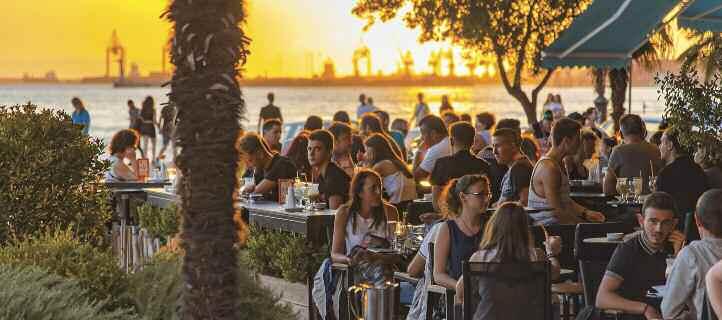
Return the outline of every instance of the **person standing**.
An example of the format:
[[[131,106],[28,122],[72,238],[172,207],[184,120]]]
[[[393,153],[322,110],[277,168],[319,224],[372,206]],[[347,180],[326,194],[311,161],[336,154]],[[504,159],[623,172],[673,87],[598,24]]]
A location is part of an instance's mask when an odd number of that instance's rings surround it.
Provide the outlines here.
[[[131,129],[135,129],[133,130],[139,131],[139,129],[140,109],[136,107],[134,101],[129,99],[127,102],[129,118],[129,124],[128,128]]]
[[[259,132],[261,131],[261,127],[264,121],[271,119],[278,119],[283,123],[283,118],[279,107],[274,105],[275,96],[273,92],[269,92],[267,95],[268,104],[261,108],[257,126]]]
[[[74,108],[72,115],[72,123],[82,125],[83,127],[82,131],[84,135],[88,135],[89,133],[90,124],[91,120],[89,112],[86,109],[81,99],[77,97],[73,97],[71,101]]]
[[[424,100],[424,94],[420,92],[417,95],[418,102],[415,108],[411,118],[408,123],[415,126],[420,126],[420,121],[428,115],[430,114],[430,109],[428,105]]]
[[[442,115],[447,112],[454,112],[454,109],[450,102],[448,95],[442,95],[441,100],[441,104],[439,108],[439,114]]]
[[[175,159],[176,152],[175,147],[175,143],[173,139],[172,140],[175,130],[175,122],[177,111],[175,105],[169,102],[161,110],[160,129],[162,136],[162,147],[157,158],[162,160],[165,156],[165,152],[168,146],[171,145],[171,151],[173,155],[173,159]]]
[[[362,93],[359,97],[359,105],[357,108],[356,114],[357,116],[357,120],[360,120],[363,116],[364,114],[372,112],[376,110],[374,106],[370,104],[369,104],[367,100],[366,95]]]
[[[156,117],[156,112],[153,99],[150,95],[143,100],[140,116],[141,121],[140,130],[142,149],[146,151],[151,150],[150,159],[156,159],[156,126],[158,123]],[[151,144],[151,149],[147,148],[149,143]]]

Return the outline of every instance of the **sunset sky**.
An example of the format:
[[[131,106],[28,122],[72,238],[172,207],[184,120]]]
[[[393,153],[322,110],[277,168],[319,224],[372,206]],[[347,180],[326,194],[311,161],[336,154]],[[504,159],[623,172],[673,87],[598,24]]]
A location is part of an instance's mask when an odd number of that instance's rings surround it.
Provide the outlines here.
[[[0,77],[20,77],[25,72],[39,77],[54,69],[60,78],[78,78],[84,76],[99,76],[105,74],[105,51],[113,29],[117,30],[121,42],[126,48],[128,64],[137,62],[142,74],[161,70],[161,49],[167,37],[170,24],[158,18],[166,4],[166,0],[36,0],[32,1],[0,1],[0,12],[4,13],[0,23],[2,49],[0,53]],[[414,53],[416,72],[429,72],[428,57],[433,50],[448,47],[442,44],[417,44],[417,31],[407,30],[400,20],[376,25],[366,33],[362,32],[364,22],[351,14],[352,0],[307,0],[259,1],[249,0],[249,17],[246,30],[253,41],[250,48],[252,53],[246,66],[246,76],[266,75],[271,76],[307,76],[313,71],[320,73],[323,61],[328,57],[334,60],[338,74],[352,74],[352,57],[354,50],[364,44],[370,47],[374,72],[392,73],[396,69],[400,52],[410,50]],[[467,74],[463,62],[457,58],[457,74]],[[113,67],[112,74],[117,73],[117,67]]]

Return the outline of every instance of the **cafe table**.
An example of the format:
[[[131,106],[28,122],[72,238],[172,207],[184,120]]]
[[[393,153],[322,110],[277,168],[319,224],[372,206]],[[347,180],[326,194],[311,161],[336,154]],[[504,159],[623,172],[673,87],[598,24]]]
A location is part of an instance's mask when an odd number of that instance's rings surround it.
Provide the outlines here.
[[[103,182],[103,185],[109,189],[111,195],[115,200],[115,211],[118,219],[123,223],[130,219],[130,204],[131,198],[135,198],[145,202],[145,188],[160,188],[172,184],[168,181],[149,181],[147,182]]]
[[[606,237],[591,237],[593,238],[588,238],[581,240],[585,243],[594,244],[609,244],[616,245],[625,241],[623,239],[616,240],[616,239],[613,240]]]

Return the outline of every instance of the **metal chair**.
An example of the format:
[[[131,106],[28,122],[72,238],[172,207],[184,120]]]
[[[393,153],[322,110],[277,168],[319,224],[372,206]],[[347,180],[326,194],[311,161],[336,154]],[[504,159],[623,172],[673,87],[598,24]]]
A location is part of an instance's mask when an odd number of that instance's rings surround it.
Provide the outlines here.
[[[353,273],[353,268],[348,265],[340,263],[333,263],[331,267],[331,272],[341,279],[340,281],[343,281],[341,295],[339,299],[339,320],[349,320],[353,319],[349,305],[348,289],[353,285],[353,281],[352,277]]]
[[[444,299],[446,303],[445,309],[446,319],[449,320],[454,320],[454,302],[455,290],[434,284],[433,271],[431,277],[431,284],[427,288],[427,319],[433,319],[433,311],[435,306],[439,303],[440,299]],[[430,263],[433,267],[434,261],[434,243],[429,243],[429,257]]]
[[[551,276],[550,265],[548,261],[532,262],[501,263],[489,262],[463,262],[464,295],[463,320],[479,319],[538,320],[552,320],[551,289]]]

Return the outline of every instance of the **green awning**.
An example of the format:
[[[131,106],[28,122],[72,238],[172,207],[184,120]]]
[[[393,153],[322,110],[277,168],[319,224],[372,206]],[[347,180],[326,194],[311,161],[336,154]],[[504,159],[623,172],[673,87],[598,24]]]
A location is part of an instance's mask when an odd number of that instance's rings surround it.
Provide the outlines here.
[[[678,25],[683,28],[688,28],[703,32],[707,31],[718,32],[722,32],[722,1],[718,0],[695,0],[687,6],[684,10],[678,17]]]
[[[660,24],[665,16],[678,4],[679,0],[594,0],[582,14],[575,18],[571,25],[547,49],[542,52],[542,66],[549,69],[557,67],[590,67],[623,68],[629,64],[633,53],[648,41],[648,37]]]

